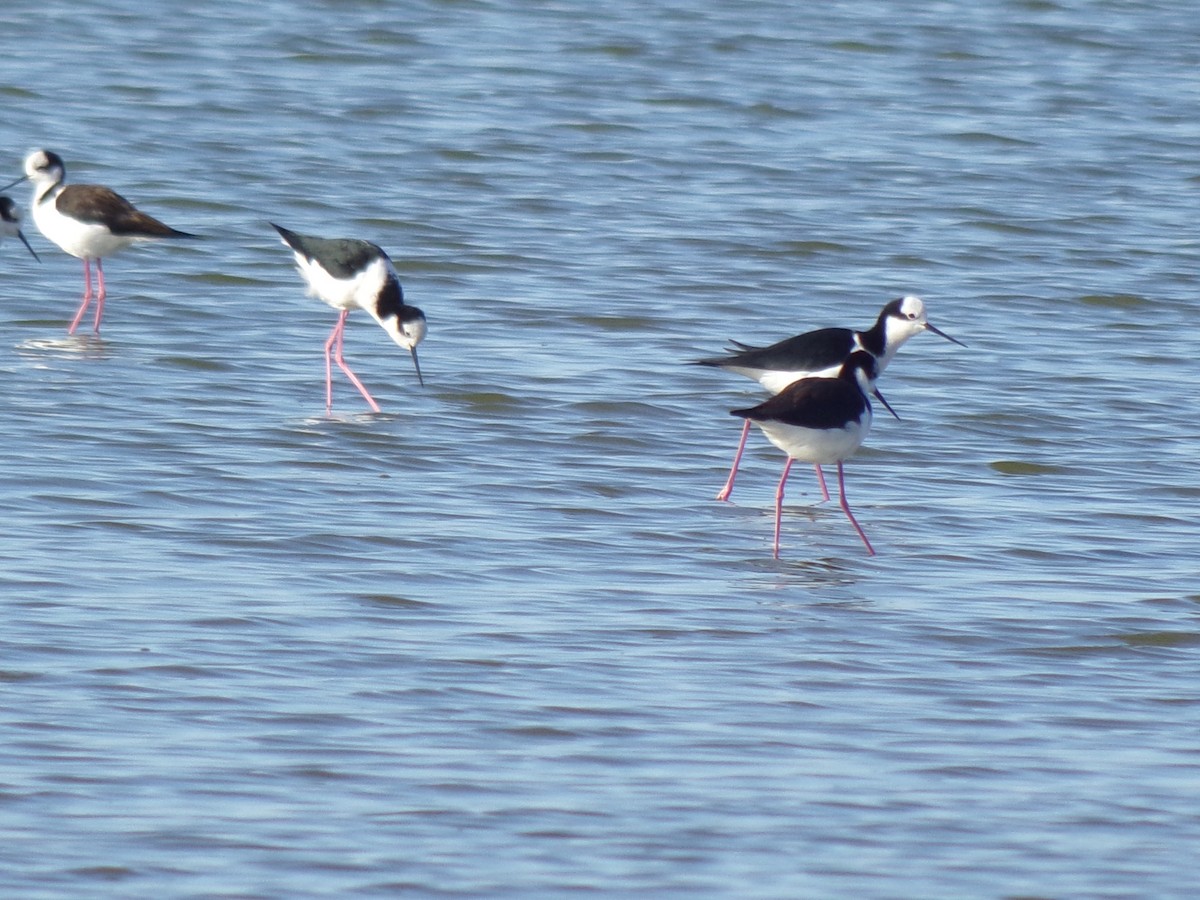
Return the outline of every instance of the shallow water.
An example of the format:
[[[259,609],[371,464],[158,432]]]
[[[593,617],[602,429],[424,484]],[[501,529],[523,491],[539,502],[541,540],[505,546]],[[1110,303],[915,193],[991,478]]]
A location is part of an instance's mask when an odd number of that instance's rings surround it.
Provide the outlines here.
[[[1200,829],[1200,708],[1194,397],[1199,20],[1185,3],[848,4],[802,13],[784,3],[538,5],[503,2],[176,4],[169,16],[133,3],[51,2],[10,12],[0,76],[10,180],[35,146],[63,154],[71,181],[106,183],[200,242],[135,249],[110,261],[103,336],[65,336],[82,285],[79,265],[25,225],[41,266],[14,240],[0,249],[0,364],[3,411],[0,680],[0,889],[15,897],[726,896],[1189,896]],[[847,471],[848,496],[879,554],[873,559],[803,466],[791,476],[780,560],[771,559],[772,498],[783,459],[755,433],[731,503],[715,503],[739,430],[727,410],[758,401],[754,383],[685,364],[734,338],[760,344],[823,325],[867,326],[888,298],[920,293],[934,323],[970,347],[920,335],[902,350],[880,384],[902,421],[883,416]],[[384,409],[374,416],[344,380],[325,415],[321,345],[336,315],[308,297],[267,220],[310,233],[367,237],[387,248],[430,326],[419,389],[410,361],[364,315],[350,319],[346,357]]]

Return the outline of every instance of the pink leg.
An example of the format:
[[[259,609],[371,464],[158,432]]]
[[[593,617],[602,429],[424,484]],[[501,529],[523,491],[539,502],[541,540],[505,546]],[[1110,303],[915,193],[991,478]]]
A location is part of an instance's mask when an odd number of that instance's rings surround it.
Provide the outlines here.
[[[823,473],[820,464],[814,464],[814,466],[823,497],[822,498],[823,502],[829,501],[830,499]]]
[[[776,497],[776,516],[774,540],[774,558],[778,560],[779,556],[781,525],[781,518],[785,484],[794,460],[789,456],[785,465],[778,487]]]
[[[332,364],[331,355],[333,346],[340,338],[348,312],[343,310],[338,319],[325,344],[326,378],[327,413],[331,413],[332,405]]]
[[[727,481],[722,489],[716,496],[717,501],[726,501],[731,494],[735,479],[751,425],[750,419],[745,420],[740,440]]]
[[[375,413],[382,411],[361,382],[344,361],[343,354],[344,328],[349,310],[342,310],[336,325],[325,345],[327,378],[327,411],[331,411],[332,405],[332,376],[330,362],[331,349],[338,365],[365,398]]]
[[[98,334],[100,330],[100,326],[103,313],[106,294],[104,278],[101,259],[97,258],[96,263],[98,287],[96,299],[96,307],[94,323],[94,333]]]
[[[716,496],[717,501],[727,501],[731,494],[747,440],[751,424],[748,418],[744,425],[738,447],[725,485]],[[820,464],[814,466],[822,494],[823,501],[829,501],[830,497]]]
[[[839,461],[837,465],[840,497],[840,503],[841,507],[856,530],[864,543],[870,555],[875,555],[875,552],[863,530],[851,512],[846,497],[844,483],[843,464]]]
[[[92,284],[90,262],[87,258],[83,258],[82,263],[83,263],[85,282],[85,291],[80,305],[68,329],[68,334],[74,334],[92,298]]]

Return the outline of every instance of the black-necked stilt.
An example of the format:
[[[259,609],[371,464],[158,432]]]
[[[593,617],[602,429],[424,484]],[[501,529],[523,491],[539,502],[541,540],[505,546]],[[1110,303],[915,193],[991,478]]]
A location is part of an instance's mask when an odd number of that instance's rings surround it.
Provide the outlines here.
[[[835,377],[808,377],[794,382],[758,406],[731,412],[759,426],[770,441],[786,453],[788,457],[776,493],[776,514],[774,544],[774,557],[779,557],[782,508],[785,485],[793,462],[799,460],[817,465],[836,462],[841,506],[871,555],[875,553],[865,533],[851,512],[845,494],[843,462],[859,448],[869,432],[873,412],[867,395],[873,392],[878,370],[877,358],[864,350],[851,352]]]
[[[272,223],[286,245],[293,250],[298,271],[308,284],[313,295],[340,311],[339,319],[325,344],[327,384],[327,411],[332,410],[332,380],[331,351],[337,363],[368,402],[374,412],[380,412],[380,408],[360,381],[344,361],[342,352],[345,322],[351,309],[360,308],[368,312],[397,344],[411,353],[419,382],[423,385],[416,347],[426,335],[426,320],[422,310],[405,304],[399,279],[391,260],[380,247],[365,240],[353,239],[328,239],[301,235]]]
[[[0,245],[6,237],[16,237],[20,239],[34,258],[40,262],[39,258],[21,230],[20,225],[21,218],[19,209],[14,201],[9,197],[0,195]]]
[[[857,350],[864,350],[874,356],[880,373],[885,369],[901,346],[910,338],[924,330],[928,330],[959,345],[966,345],[935,327],[927,321],[924,303],[919,297],[907,295],[886,304],[873,326],[865,331],[857,331],[847,328],[824,328],[788,338],[767,347],[755,347],[732,341],[735,349],[726,356],[699,360],[695,364],[720,368],[751,378],[773,393],[778,393],[789,384],[806,377],[824,377],[836,375],[851,353]],[[727,481],[715,499],[727,500],[731,494],[749,431],[749,419],[744,426]],[[817,471],[824,500],[830,499],[819,465]]]
[[[96,261],[97,283],[94,331],[99,331],[106,296],[102,260],[136,242],[165,238],[189,238],[195,236],[174,229],[138,210],[122,197],[108,188],[95,185],[64,185],[65,169],[61,156],[46,150],[36,150],[24,160],[25,175],[0,190],[30,179],[34,184],[32,216],[42,234],[69,254],[81,259],[84,267],[85,290],[81,304],[69,327],[69,334],[75,332],[93,296],[90,262]]]

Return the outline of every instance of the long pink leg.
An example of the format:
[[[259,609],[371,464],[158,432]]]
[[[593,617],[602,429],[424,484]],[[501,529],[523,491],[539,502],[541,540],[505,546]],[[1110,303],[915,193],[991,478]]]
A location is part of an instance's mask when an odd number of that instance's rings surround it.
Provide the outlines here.
[[[94,333],[98,334],[100,330],[100,326],[104,308],[106,293],[102,264],[102,260],[97,258],[96,263],[98,287],[96,299],[96,306],[94,324]]]
[[[794,460],[789,456],[785,465],[778,487],[776,497],[776,517],[774,539],[774,558],[779,559],[782,507],[783,503],[785,484]]]
[[[843,510],[863,541],[870,555],[875,555],[875,552],[863,530],[853,515],[846,499],[844,483],[843,465],[840,460],[837,465],[840,497],[840,505]]]
[[[334,343],[340,337],[348,311],[343,310],[328,339],[325,344],[326,378],[327,413],[332,412],[332,367],[331,354]]]
[[[744,425],[738,447],[725,485],[716,496],[717,501],[727,501],[731,494],[749,433],[751,422],[747,418]],[[822,494],[823,501],[829,501],[830,497],[820,464],[815,464],[814,466]]]
[[[344,328],[349,310],[343,309],[340,314],[338,321],[325,346],[327,378],[327,412],[332,410],[332,377],[330,361],[331,348],[338,365],[365,398],[375,413],[382,411],[361,382],[344,361],[343,354]]]
[[[814,464],[814,466],[823,497],[823,502],[829,501],[830,497],[822,470],[820,464]]]
[[[740,440],[727,481],[722,489],[716,496],[717,501],[726,501],[731,494],[738,469],[751,426],[751,421],[746,418]]]
[[[90,262],[87,258],[83,258],[82,263],[83,263],[85,282],[85,291],[80,305],[68,329],[68,334],[74,334],[92,298],[92,284]]]

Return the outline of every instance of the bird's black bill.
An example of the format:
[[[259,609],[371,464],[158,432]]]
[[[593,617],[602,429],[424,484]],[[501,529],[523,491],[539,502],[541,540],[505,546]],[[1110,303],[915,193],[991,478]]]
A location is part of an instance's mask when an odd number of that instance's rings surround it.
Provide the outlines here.
[[[423,379],[419,364],[416,348],[415,345],[410,351],[414,363],[420,386],[424,385]]]
[[[873,394],[893,416],[893,417],[900,421],[900,417],[895,412],[883,395],[876,389]]]
[[[954,338],[927,322],[926,323],[927,329],[933,333],[961,346],[966,347],[966,344]]]
[[[22,232],[18,229],[17,235],[35,259],[40,263],[40,259]]]
[[[27,180],[29,176],[25,175],[17,179],[1,188],[0,187],[0,191],[6,190],[19,184]]]

